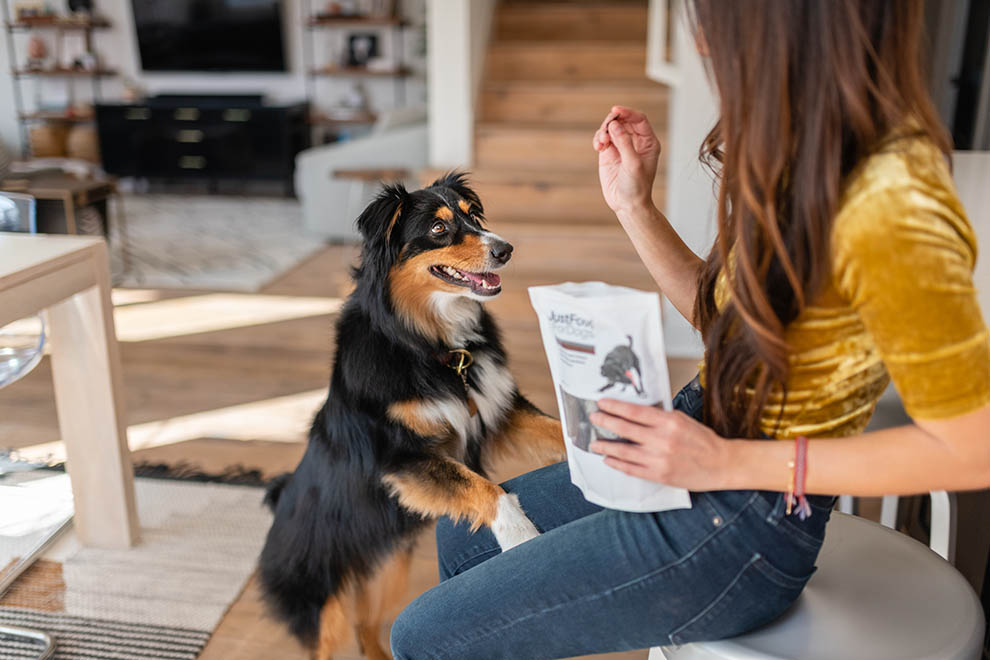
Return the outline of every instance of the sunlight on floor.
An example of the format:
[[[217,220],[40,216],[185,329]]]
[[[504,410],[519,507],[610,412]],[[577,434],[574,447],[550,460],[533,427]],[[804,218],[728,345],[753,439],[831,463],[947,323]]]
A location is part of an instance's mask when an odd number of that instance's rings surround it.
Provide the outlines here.
[[[117,290],[113,292],[115,326],[118,342],[142,342],[252,326],[336,313],[345,302],[340,298],[282,296],[248,294],[212,294],[189,296],[160,300],[160,292],[146,290]],[[41,326],[37,316],[16,321],[3,327],[3,334],[30,336],[37,336]]]
[[[127,427],[128,443],[132,451],[171,444],[204,437],[219,438],[244,441],[305,442],[313,416],[326,397],[326,388],[306,392],[134,425]],[[66,460],[63,442],[51,442],[23,448],[16,453],[22,459],[57,463]]]
[[[148,341],[284,321],[334,313],[342,307],[343,300],[338,298],[276,296],[248,294],[209,294],[117,307],[114,314],[118,340],[122,342]]]
[[[163,292],[159,290],[145,289],[125,289],[117,288],[112,290],[111,295],[112,302],[115,307],[132,304],[151,302],[159,300],[163,297]]]

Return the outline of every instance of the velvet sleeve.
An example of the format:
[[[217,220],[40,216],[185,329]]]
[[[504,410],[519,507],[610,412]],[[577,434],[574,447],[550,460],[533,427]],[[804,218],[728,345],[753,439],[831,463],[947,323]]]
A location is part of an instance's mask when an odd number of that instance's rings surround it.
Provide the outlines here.
[[[946,167],[940,163],[923,164],[920,174],[916,172],[906,181],[896,176],[894,185],[884,185],[883,179],[864,182],[861,190],[851,191],[832,233],[833,279],[839,292],[858,315],[875,344],[910,416],[919,419],[947,418],[965,414],[990,403],[990,345],[987,328],[978,303],[972,275],[976,257],[976,238],[955,193]]]

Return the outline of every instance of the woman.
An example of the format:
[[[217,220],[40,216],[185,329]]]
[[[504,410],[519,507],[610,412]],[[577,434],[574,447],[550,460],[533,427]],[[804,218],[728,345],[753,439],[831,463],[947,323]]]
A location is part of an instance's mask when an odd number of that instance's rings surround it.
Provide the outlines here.
[[[604,195],[666,296],[701,331],[707,351],[699,380],[681,390],[673,412],[604,400],[594,422],[634,442],[592,445],[618,471],[692,490],[692,509],[648,514],[617,512],[590,505],[571,484],[565,463],[539,470],[507,482],[543,535],[501,555],[490,533],[443,521],[437,529],[442,583],[410,605],[393,626],[392,641],[396,658],[551,658],[722,638],[746,632],[777,617],[797,598],[812,572],[835,493],[869,496],[990,487],[990,345],[972,283],[976,241],[951,184],[946,137],[936,119],[919,73],[921,3],[912,1],[804,0],[799,2],[694,0],[696,32],[720,98],[720,120],[701,149],[718,176],[718,239],[705,261],[687,248],[649,198],[661,148],[645,115],[615,107],[594,137]],[[872,433],[862,433],[875,404],[892,377],[914,424]]]

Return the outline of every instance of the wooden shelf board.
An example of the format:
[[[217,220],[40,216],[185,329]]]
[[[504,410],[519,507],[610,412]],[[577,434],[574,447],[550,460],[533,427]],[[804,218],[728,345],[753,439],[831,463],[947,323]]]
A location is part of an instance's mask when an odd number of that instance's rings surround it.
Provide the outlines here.
[[[354,27],[387,26],[403,27],[407,25],[405,21],[398,17],[345,16],[312,16],[307,23],[308,28]]]
[[[30,113],[20,113],[18,118],[22,121],[46,121],[76,123],[86,123],[95,121],[94,115],[77,115],[69,116],[63,112],[45,111]]]
[[[34,70],[26,69],[12,70],[12,75],[19,77],[39,76],[54,77],[108,77],[117,75],[116,71],[112,70],[101,70],[91,71],[75,69],[58,69],[54,70],[50,69]]]
[[[336,118],[318,113],[314,113],[307,119],[311,125],[364,125],[373,124],[377,119],[377,115],[371,114],[357,115],[351,118]]]
[[[356,67],[327,67],[329,68],[315,69],[311,70],[310,74],[316,76],[355,76],[378,77],[405,77],[410,76],[412,72],[408,69],[404,67],[387,70],[370,70],[366,68]]]
[[[112,27],[110,21],[104,18],[97,18],[85,20],[80,20],[62,17],[52,19],[18,20],[5,23],[8,30],[52,29],[71,30],[83,30],[104,29]]]

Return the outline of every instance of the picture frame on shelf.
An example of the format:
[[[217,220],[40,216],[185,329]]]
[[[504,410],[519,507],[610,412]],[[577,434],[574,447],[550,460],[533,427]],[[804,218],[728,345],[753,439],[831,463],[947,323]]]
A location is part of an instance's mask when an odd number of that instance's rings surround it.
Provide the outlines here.
[[[347,34],[346,66],[352,68],[366,68],[369,62],[380,57],[381,53],[379,39],[379,35],[375,33],[365,32]]]

